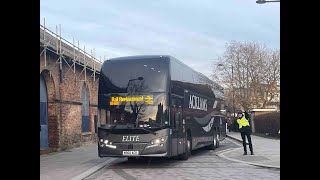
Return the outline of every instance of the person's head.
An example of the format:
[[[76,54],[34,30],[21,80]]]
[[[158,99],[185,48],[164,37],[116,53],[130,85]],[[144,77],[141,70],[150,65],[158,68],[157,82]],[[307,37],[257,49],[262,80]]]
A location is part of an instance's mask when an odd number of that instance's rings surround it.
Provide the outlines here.
[[[239,109],[237,116],[240,118],[243,116],[243,112],[240,110]]]

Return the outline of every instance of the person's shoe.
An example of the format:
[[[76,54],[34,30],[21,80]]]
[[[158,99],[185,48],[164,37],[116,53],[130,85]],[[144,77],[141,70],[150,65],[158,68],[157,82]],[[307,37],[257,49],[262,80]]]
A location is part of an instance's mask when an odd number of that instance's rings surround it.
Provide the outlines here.
[[[243,155],[247,155],[247,151],[246,153],[245,151]]]
[[[251,151],[251,155],[254,155],[253,151],[252,153]]]

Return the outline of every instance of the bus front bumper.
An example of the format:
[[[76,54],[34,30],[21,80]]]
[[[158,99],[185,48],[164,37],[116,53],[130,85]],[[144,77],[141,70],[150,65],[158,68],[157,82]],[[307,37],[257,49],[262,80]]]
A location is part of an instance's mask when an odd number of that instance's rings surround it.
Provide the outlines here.
[[[111,146],[100,144],[98,146],[98,153],[99,157],[135,157],[144,156],[149,157],[147,156],[158,157],[168,157],[168,148],[167,143],[163,143],[162,145],[151,145],[147,143],[116,143],[112,146]]]

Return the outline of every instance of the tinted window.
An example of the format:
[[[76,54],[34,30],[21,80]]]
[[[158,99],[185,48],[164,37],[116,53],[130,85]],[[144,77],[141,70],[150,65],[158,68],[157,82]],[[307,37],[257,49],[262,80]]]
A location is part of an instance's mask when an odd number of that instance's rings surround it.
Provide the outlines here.
[[[188,82],[194,82],[194,74],[192,70],[179,62],[175,61],[177,60],[172,59],[171,62],[171,79],[175,81]]]
[[[210,84],[212,84],[208,78],[199,74],[198,73],[177,60],[173,58],[172,58],[170,62],[171,62],[171,89],[173,94],[178,94],[176,95],[184,96],[185,93],[184,90],[189,90],[207,97],[207,98],[211,98],[214,99],[215,97],[212,87]]]
[[[164,93],[150,93],[151,101],[141,101],[137,100],[125,101],[121,102],[117,105],[113,105],[109,103],[107,106],[107,110],[110,111],[110,119],[107,120],[108,123],[115,124],[127,124],[125,123],[131,124],[137,127],[163,127],[169,125],[168,118],[168,112],[166,104],[167,104],[167,95]],[[115,94],[111,95],[111,98],[120,97],[130,97],[125,94],[119,93],[121,94]],[[110,98],[109,96],[105,99],[110,102]],[[146,97],[145,95],[140,97]],[[135,96],[139,98],[140,96]]]
[[[128,91],[147,92],[165,92],[167,87],[168,75],[168,65],[167,61],[160,59],[134,59],[130,60],[117,60],[109,61],[105,62],[102,68],[102,74],[103,84],[105,91],[104,93],[127,93]]]

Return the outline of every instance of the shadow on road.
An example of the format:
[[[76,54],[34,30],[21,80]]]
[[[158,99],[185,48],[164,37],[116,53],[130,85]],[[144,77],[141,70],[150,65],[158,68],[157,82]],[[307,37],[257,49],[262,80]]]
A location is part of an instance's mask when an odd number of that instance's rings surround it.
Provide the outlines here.
[[[176,158],[166,158],[162,157],[152,158],[142,157],[135,160],[129,161],[125,158],[121,158],[116,162],[107,168],[115,169],[119,169],[117,168],[124,169],[128,168],[133,169],[154,168],[167,168],[168,166],[172,166],[177,163],[191,163],[193,158],[198,158],[196,157],[215,155],[215,153],[221,150],[225,149],[225,145],[220,145],[219,149],[213,150],[208,150],[206,147],[194,150],[188,160],[180,160]]]

